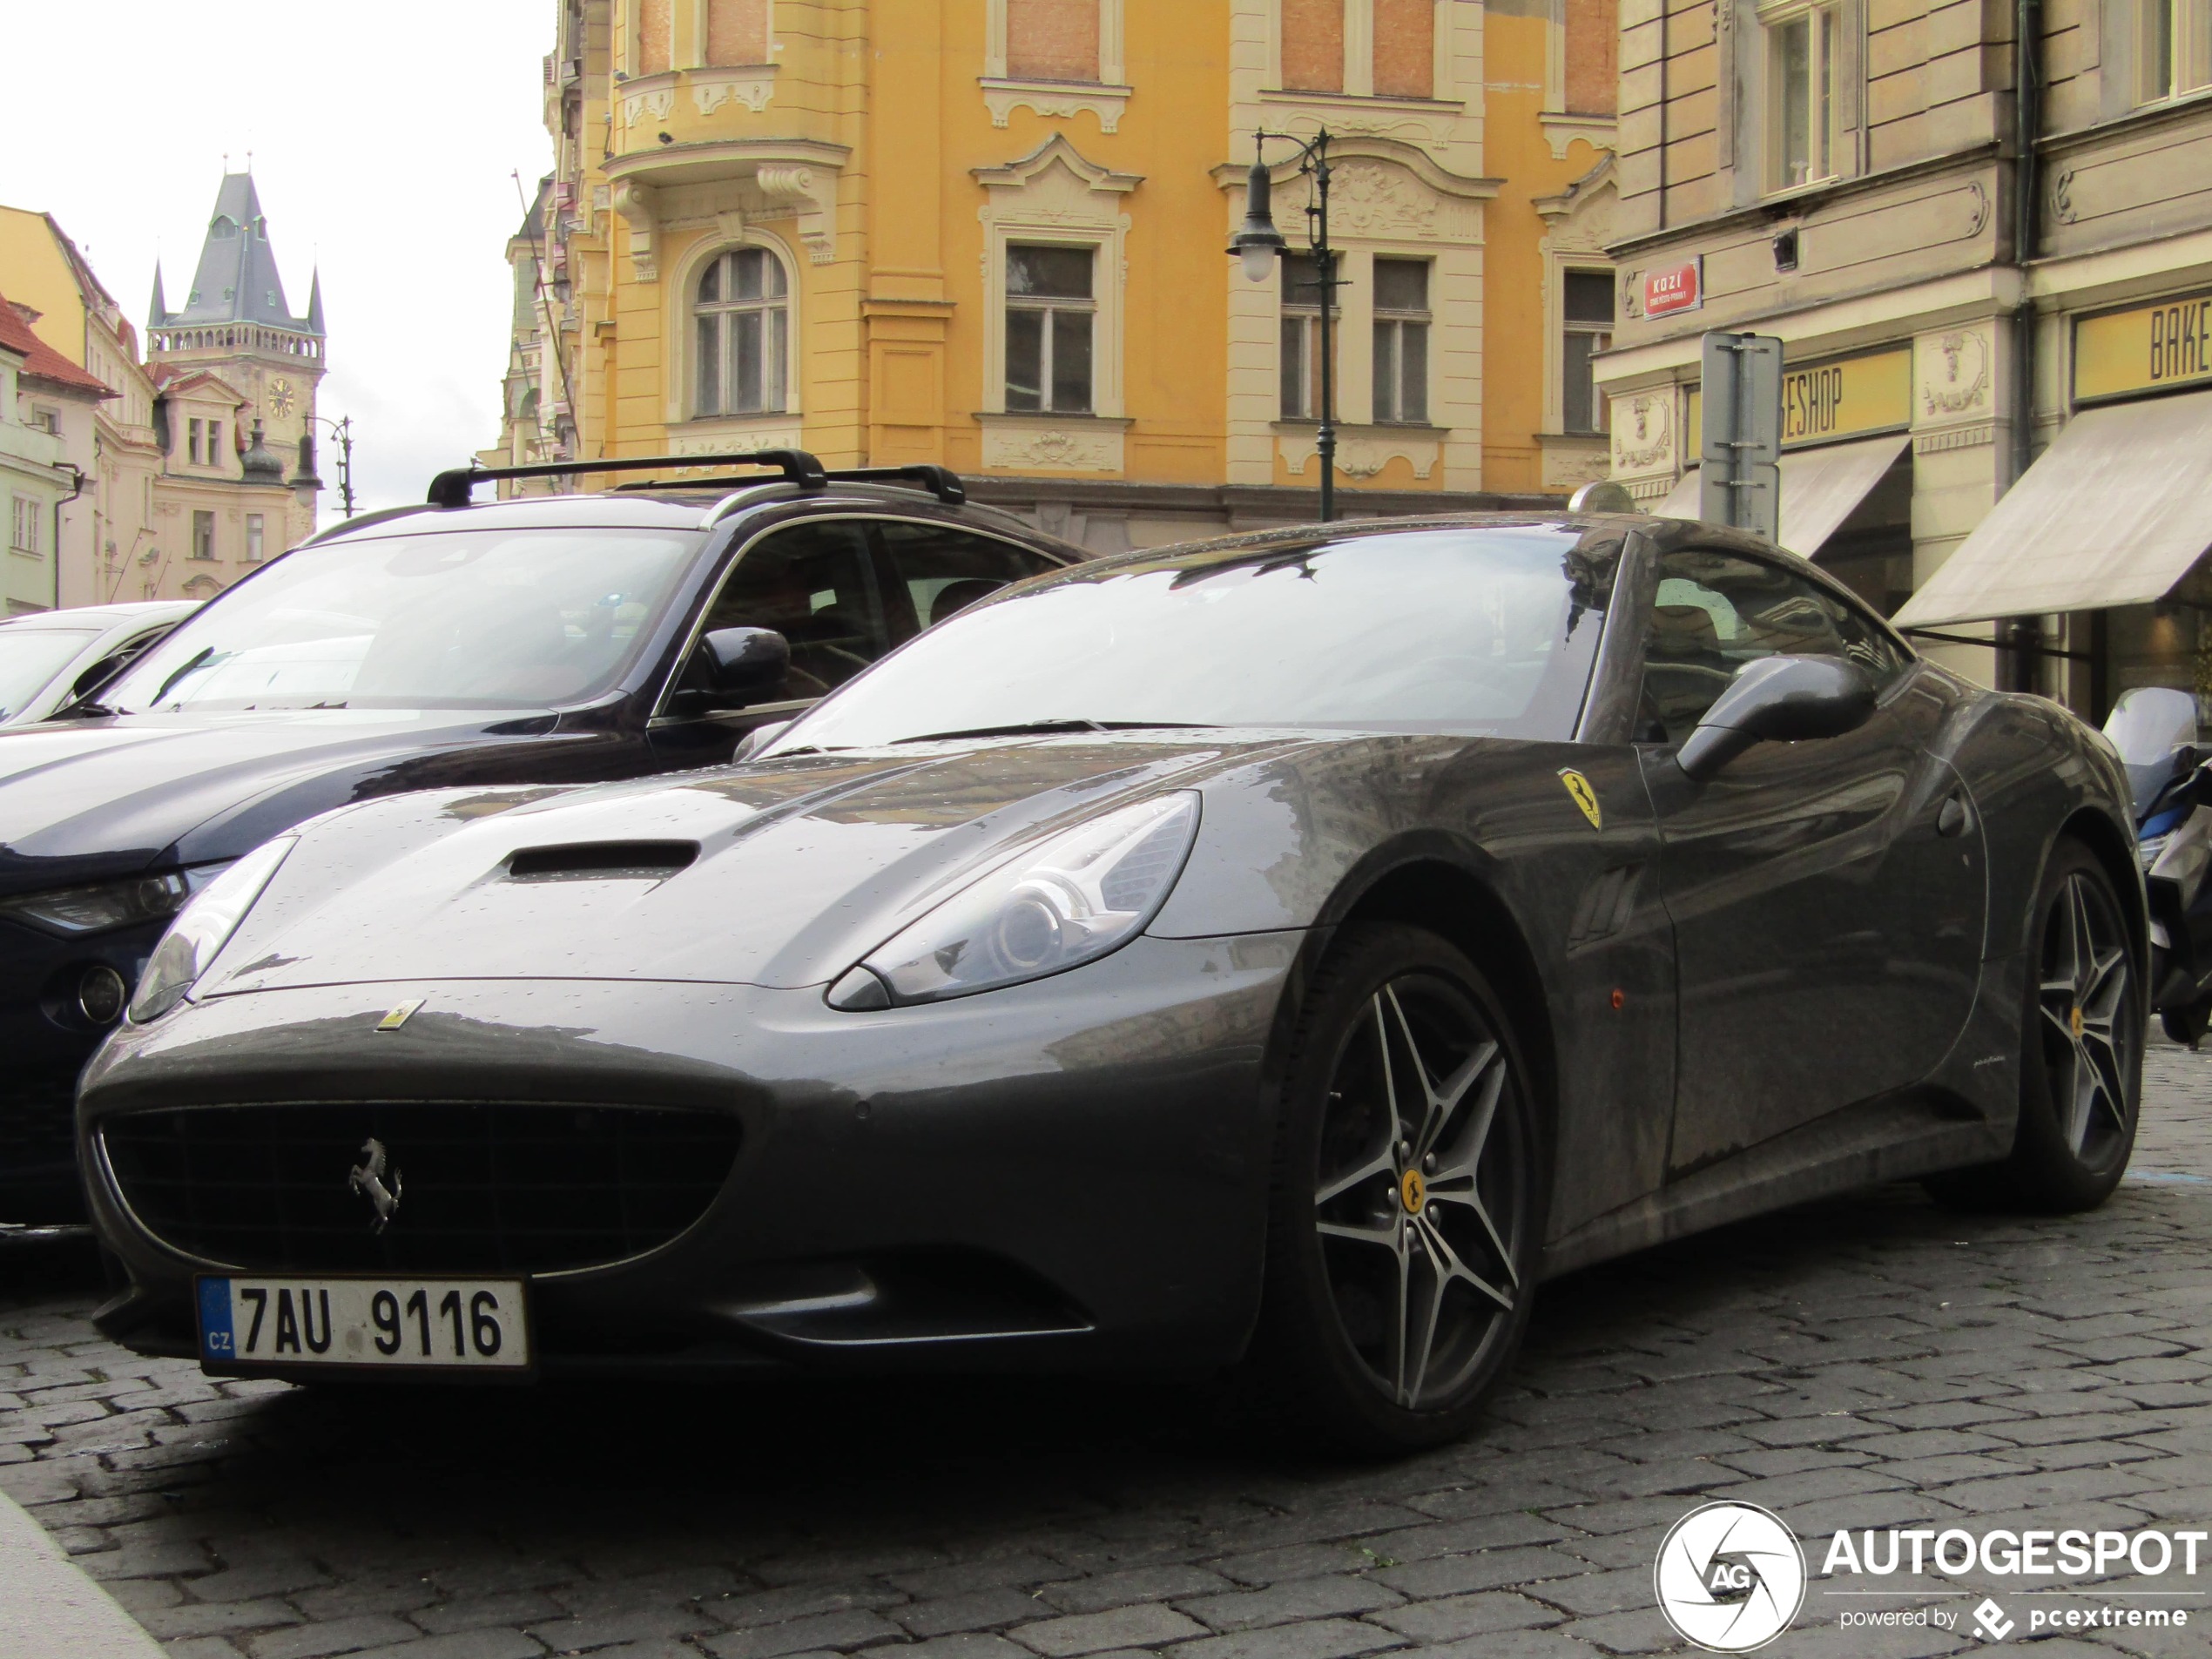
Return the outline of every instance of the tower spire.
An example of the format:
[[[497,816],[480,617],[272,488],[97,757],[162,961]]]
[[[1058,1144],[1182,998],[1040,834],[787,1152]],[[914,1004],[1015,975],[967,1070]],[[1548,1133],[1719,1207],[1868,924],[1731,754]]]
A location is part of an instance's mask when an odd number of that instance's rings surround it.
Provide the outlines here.
[[[149,333],[160,328],[164,324],[168,314],[164,291],[162,269],[157,259],[148,321]]]

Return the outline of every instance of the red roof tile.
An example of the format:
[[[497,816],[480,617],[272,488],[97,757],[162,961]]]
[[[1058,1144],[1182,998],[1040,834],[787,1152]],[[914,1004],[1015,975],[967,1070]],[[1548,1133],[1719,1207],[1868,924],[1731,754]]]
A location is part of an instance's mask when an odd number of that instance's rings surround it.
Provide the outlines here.
[[[0,294],[0,347],[25,357],[21,374],[31,379],[66,389],[93,392],[103,397],[116,395],[100,380],[73,364],[41,341],[3,296]]]

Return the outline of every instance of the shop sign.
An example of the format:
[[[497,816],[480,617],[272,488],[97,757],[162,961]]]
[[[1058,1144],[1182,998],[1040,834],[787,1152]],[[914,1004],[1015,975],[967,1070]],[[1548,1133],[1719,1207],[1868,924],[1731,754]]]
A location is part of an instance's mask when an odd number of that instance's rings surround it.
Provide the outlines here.
[[[2200,294],[2075,320],[2074,360],[2074,398],[2078,403],[2212,382],[2212,294]]]
[[[1702,255],[1645,273],[1643,313],[1648,319],[1701,310],[1703,300]]]
[[[1783,446],[1787,450],[1910,426],[1912,412],[1912,355],[1910,347],[1902,347],[1869,354],[1784,368],[1783,382]],[[1702,448],[1702,389],[1693,388],[1687,395],[1684,422],[1686,454],[1696,455]]]

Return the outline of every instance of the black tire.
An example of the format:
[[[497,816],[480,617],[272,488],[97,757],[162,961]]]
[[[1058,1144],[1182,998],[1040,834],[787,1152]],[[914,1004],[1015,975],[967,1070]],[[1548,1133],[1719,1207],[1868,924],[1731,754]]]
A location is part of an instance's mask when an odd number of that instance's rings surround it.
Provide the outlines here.
[[[1931,1180],[1929,1189],[1939,1199],[1964,1205],[2066,1213],[2095,1208],[2111,1195],[2127,1168],[2135,1135],[2146,1023],[2135,952],[2112,880],[2087,846],[2064,838],[2054,846],[2036,899],[2024,992],[2020,1116],[2013,1149],[2006,1159]]]
[[[1266,1287],[1248,1377],[1275,1406],[1342,1447],[1366,1453],[1400,1453],[1461,1436],[1521,1344],[1534,1290],[1551,1164],[1545,1128],[1513,1026],[1478,968],[1437,935],[1400,924],[1359,924],[1344,929],[1311,987],[1288,1055],[1271,1196]]]

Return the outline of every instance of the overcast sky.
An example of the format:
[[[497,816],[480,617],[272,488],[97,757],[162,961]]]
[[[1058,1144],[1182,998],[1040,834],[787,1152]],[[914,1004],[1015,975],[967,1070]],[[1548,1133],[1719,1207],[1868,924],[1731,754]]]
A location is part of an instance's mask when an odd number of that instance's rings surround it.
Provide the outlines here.
[[[189,6],[119,0],[107,5],[6,5],[6,141],[0,144],[0,203],[53,213],[143,334],[158,252],[172,306],[183,303],[225,165],[242,171],[248,151],[292,311],[305,314],[312,268],[320,264],[331,368],[320,388],[320,413],[354,419],[356,489],[366,507],[420,500],[430,475],[496,440],[511,295],[503,245],[523,215],[510,174],[519,169],[526,189],[550,167],[550,141],[540,123],[541,59],[552,43],[555,0],[381,0],[374,7],[199,0]],[[338,514],[335,461],[326,437],[320,464],[325,521]]]

